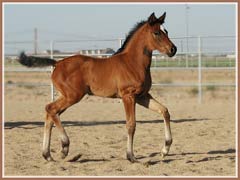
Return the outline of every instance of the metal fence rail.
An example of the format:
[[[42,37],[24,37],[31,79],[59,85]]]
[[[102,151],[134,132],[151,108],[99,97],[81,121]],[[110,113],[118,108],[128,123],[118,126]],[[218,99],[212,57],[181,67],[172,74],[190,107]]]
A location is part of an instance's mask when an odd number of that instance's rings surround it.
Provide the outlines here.
[[[190,39],[194,39],[198,41],[194,44],[195,50],[191,52],[184,52],[183,49],[177,53],[176,59],[170,60],[167,57],[155,52],[153,54],[151,71],[155,71],[176,70],[197,70],[198,74],[198,78],[196,83],[157,83],[151,84],[155,87],[157,86],[168,87],[198,87],[198,102],[201,103],[202,101],[202,87],[207,86],[236,87],[236,83],[223,83],[225,82],[217,83],[202,83],[202,72],[205,70],[227,70],[236,71],[236,57],[235,51],[221,51],[221,53],[227,53],[235,57],[231,58],[231,61],[228,60],[230,65],[222,67],[217,67],[217,65],[214,67],[209,67],[203,64],[203,59],[204,59],[203,55],[209,54],[213,54],[216,52],[207,52],[202,50],[202,40],[209,37],[212,38],[212,36],[207,36],[203,37],[197,36],[199,37],[187,37]],[[34,69],[13,66],[15,67],[4,67],[4,72],[52,72],[53,68],[32,68]],[[47,56],[51,58],[62,58],[73,55],[72,53],[64,54],[54,54],[54,48],[57,43],[69,43],[74,42],[72,41],[50,41],[50,55],[37,55],[40,56]],[[171,62],[175,61],[176,62],[173,67],[171,66],[160,67],[156,64],[164,60],[168,60],[166,64],[169,65],[171,61]],[[51,85],[51,99],[54,100],[54,89],[53,84],[37,84],[37,86],[42,86]],[[111,56],[111,54],[96,54],[92,53],[94,54],[89,54],[90,56],[105,57]],[[17,59],[16,55],[5,55],[6,58],[13,59]],[[232,38],[235,36],[216,36],[215,38]],[[118,44],[121,48],[122,43],[122,39],[113,39],[118,42]],[[179,66],[181,61],[185,61],[184,66]],[[175,40],[180,40],[183,38],[175,38]],[[6,84],[12,86],[19,84]],[[191,65],[191,60],[196,64]],[[102,40],[105,41],[113,41],[111,40]],[[7,42],[7,44],[11,44],[11,42]],[[25,42],[17,42],[20,44]],[[75,40],[74,43],[79,42]],[[192,55],[194,58],[191,59]],[[35,84],[30,84],[33,85]]]

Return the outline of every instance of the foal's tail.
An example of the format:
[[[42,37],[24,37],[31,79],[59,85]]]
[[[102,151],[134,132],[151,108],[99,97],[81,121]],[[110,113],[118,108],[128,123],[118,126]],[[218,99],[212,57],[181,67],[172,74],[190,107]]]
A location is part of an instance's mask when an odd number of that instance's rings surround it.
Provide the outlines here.
[[[55,66],[55,65],[57,61],[53,59],[48,58],[40,57],[27,56],[23,51],[20,55],[18,60],[20,64],[21,64],[28,67],[38,67],[51,66]]]

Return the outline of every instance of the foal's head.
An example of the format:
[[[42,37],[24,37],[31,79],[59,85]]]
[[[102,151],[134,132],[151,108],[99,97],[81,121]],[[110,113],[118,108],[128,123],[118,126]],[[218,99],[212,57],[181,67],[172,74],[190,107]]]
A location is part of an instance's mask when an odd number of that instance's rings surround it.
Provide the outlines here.
[[[148,19],[147,22],[148,32],[146,33],[148,34],[146,38],[148,41],[149,46],[151,50],[157,50],[162,53],[166,54],[170,57],[174,56],[176,53],[177,49],[176,47],[171,41],[168,37],[168,33],[167,30],[164,29],[162,25],[164,22],[166,15],[166,13],[165,13],[161,16],[158,18],[157,19],[154,13],[152,13]]]

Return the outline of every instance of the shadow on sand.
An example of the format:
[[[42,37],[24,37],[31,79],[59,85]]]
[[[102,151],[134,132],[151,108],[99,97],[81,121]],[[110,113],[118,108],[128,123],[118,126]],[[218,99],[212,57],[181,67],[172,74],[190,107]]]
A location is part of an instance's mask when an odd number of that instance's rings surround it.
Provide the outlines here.
[[[75,120],[77,121],[62,121],[63,126],[67,127],[72,126],[90,126],[109,125],[125,125],[126,121],[124,120],[105,121],[79,121]],[[33,129],[35,128],[44,126],[44,122],[42,121],[21,121],[17,122],[5,122],[4,124],[4,128],[7,129],[19,128],[28,129]],[[179,123],[192,122],[203,121],[210,120],[206,118],[204,119],[196,119],[192,118],[190,119],[181,119],[171,120],[171,123]],[[162,123],[165,121],[161,120],[138,120],[137,123],[140,124],[147,124]]]
[[[186,159],[186,163],[197,163],[214,160],[220,160],[224,158],[227,158],[231,160],[235,161],[236,155],[236,150],[231,148],[230,149],[224,150],[217,150],[205,152],[191,152],[176,154],[170,154],[165,158],[169,157],[168,159],[158,160],[151,160],[147,162],[147,165],[153,165],[161,163],[168,163],[177,160],[182,160]],[[206,156],[206,157],[196,160],[187,160],[190,158],[185,156],[190,156],[188,155],[202,155]],[[148,157],[151,157],[160,156],[160,153],[158,152],[154,152],[156,153],[151,153]],[[141,159],[146,158],[148,158],[146,157],[141,157]],[[180,157],[180,158],[177,157],[181,156]],[[189,157],[191,158],[193,156]]]

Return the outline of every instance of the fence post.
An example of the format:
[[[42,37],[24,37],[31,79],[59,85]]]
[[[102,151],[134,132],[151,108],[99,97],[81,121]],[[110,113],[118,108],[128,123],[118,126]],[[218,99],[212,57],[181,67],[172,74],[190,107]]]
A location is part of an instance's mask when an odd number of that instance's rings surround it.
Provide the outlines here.
[[[201,38],[202,37],[198,36],[198,103],[201,104],[202,102],[202,65],[201,52],[202,54],[201,49]]]
[[[54,42],[52,41],[50,41],[50,58],[53,59],[53,55],[54,51],[53,53],[54,49]],[[51,84],[51,101],[54,101],[55,97],[54,96],[54,87],[52,81]],[[53,71],[53,66],[51,66],[51,75]]]

